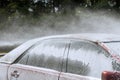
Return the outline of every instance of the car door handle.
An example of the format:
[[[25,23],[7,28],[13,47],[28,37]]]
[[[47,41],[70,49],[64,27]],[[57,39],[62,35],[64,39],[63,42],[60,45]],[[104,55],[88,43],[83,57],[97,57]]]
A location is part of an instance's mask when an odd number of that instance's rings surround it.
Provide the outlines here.
[[[18,71],[15,71],[11,73],[11,76],[17,78],[19,77],[19,75]]]

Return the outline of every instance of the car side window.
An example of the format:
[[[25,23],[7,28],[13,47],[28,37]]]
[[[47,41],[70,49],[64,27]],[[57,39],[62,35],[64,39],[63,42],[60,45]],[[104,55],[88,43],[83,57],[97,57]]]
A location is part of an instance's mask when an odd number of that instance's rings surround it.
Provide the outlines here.
[[[52,39],[48,40],[45,40],[41,42],[39,42],[26,52],[24,56],[17,62],[20,64],[24,64],[33,66],[42,67],[50,69],[52,69],[56,70],[61,71],[62,66],[61,68],[62,62],[63,56],[64,56],[68,41],[67,40],[57,39]]]
[[[69,47],[68,57],[66,61],[67,68],[66,66],[66,72],[71,73],[82,75],[88,76],[99,77],[101,76],[101,72],[104,70],[112,70],[110,57],[109,59],[107,54],[109,54],[106,51],[96,44],[91,42],[85,41],[71,41],[70,48]]]

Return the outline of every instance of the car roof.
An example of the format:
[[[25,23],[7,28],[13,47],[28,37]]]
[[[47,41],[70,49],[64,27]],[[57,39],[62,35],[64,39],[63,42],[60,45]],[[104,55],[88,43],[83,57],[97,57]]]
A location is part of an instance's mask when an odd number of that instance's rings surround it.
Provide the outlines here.
[[[82,33],[78,34],[70,34],[62,35],[58,35],[46,37],[43,38],[62,38],[60,37],[67,38],[75,38],[80,39],[87,40],[95,42],[109,42],[116,41],[120,41],[120,36],[115,34],[111,34],[99,33]]]
[[[100,34],[96,33],[98,34],[92,33],[83,33],[81,34],[71,34],[61,35],[51,36],[39,38],[27,41],[27,42],[21,45],[7,54],[7,55],[0,59],[2,61],[0,62],[10,63],[14,62],[20,55],[34,44],[39,41],[42,40],[52,38],[71,38],[87,40],[95,42],[107,42],[116,41],[120,41],[120,36],[119,35],[109,34]],[[7,57],[11,56],[10,57],[10,58]]]

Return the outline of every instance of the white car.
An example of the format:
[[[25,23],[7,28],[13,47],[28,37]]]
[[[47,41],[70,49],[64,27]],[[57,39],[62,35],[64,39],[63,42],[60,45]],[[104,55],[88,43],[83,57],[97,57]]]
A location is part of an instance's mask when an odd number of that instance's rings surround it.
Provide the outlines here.
[[[102,75],[102,79],[105,80],[109,77],[111,76],[106,75],[110,73],[106,71],[119,71],[120,69],[120,36],[109,34],[89,34],[85,33],[87,34],[78,34],[60,35],[47,37],[31,40],[23,44],[10,52],[4,56],[0,59],[0,80],[100,80],[101,78],[101,73]],[[115,80],[117,80],[116,77]]]

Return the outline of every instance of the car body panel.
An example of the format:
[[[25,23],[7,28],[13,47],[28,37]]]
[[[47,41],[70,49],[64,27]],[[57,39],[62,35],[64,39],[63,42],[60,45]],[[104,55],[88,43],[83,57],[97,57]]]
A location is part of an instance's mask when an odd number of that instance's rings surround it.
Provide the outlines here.
[[[8,80],[8,69],[10,65],[11,64],[0,64],[0,80]]]
[[[95,78],[87,76],[78,75],[69,73],[65,73],[63,71],[60,76],[60,79],[58,80],[101,80],[99,78]]]
[[[15,64],[11,65],[8,72],[9,72],[9,76],[9,80],[15,80],[13,79],[22,80],[48,80],[46,79],[51,80],[58,80],[61,68],[62,61],[65,56],[66,50],[67,45],[68,45],[66,41],[60,39],[60,41],[57,41],[53,39],[51,40],[46,40],[42,42],[39,42],[24,53],[25,54],[24,56],[26,57],[21,57],[21,60],[15,61],[19,64]],[[15,73],[20,75],[18,77],[14,76],[14,74]],[[26,65],[19,65],[21,64],[25,63],[24,64]],[[24,75],[27,74],[27,77]],[[33,65],[31,66],[27,66],[29,65]],[[56,71],[57,68],[58,71]],[[12,73],[13,75],[10,75]],[[57,52],[57,56],[56,54]],[[54,70],[52,70],[53,68]],[[33,66],[34,65],[34,68]],[[49,68],[51,69],[48,69]]]
[[[35,67],[24,65],[18,64],[14,64],[10,66],[8,72],[8,80],[16,80],[14,79],[21,80],[58,80],[58,75],[59,77],[60,72],[53,70],[42,68]],[[15,72],[13,71],[17,71],[19,75],[18,77],[12,76],[11,77],[11,73]]]
[[[89,41],[98,45],[99,46],[100,46],[106,51],[107,51],[110,56],[110,57],[114,59],[112,55],[114,54],[104,43],[105,42],[113,42],[120,41],[120,37],[118,35],[114,35],[110,34],[109,35],[105,34],[71,34],[67,35],[61,35],[46,37],[35,39],[29,41],[23,44],[17,48],[13,50],[6,55],[0,59],[0,73],[3,73],[3,75],[0,75],[0,80],[16,80],[14,79],[21,80],[57,80],[55,79],[60,80],[100,80],[97,78],[93,78],[86,76],[76,75],[74,74],[61,72],[49,69],[36,67],[26,65],[16,64],[15,62],[20,56],[24,54],[25,51],[29,49],[35,44],[39,41],[43,42],[42,41],[42,40],[58,38],[69,39],[82,40]],[[16,72],[17,71],[19,76],[14,76],[14,73],[12,72]],[[66,58],[66,56],[63,57]],[[67,55],[66,53],[65,55]],[[33,75],[34,73],[34,77]]]

